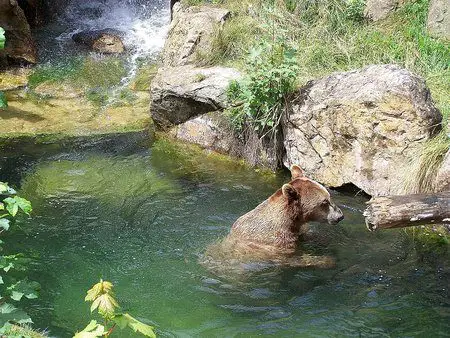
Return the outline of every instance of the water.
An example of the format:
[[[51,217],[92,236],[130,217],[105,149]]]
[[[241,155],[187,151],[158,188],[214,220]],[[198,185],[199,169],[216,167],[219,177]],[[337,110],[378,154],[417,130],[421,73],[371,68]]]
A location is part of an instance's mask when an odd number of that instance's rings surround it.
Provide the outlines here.
[[[157,0],[146,1],[140,0],[95,0],[91,1],[71,0],[57,18],[51,23],[39,29],[34,32],[39,54],[39,64],[48,66],[68,63],[75,57],[88,57],[100,60],[105,59],[102,55],[92,52],[88,52],[85,47],[78,45],[72,41],[72,36],[79,32],[87,30],[97,30],[111,28],[121,31],[123,35],[122,39],[125,47],[125,54],[120,56],[124,60],[127,74],[122,79],[119,85],[113,90],[109,104],[113,103],[120,92],[130,84],[137,74],[139,67],[149,63],[154,63],[159,53],[162,49],[170,26],[170,14],[169,1]]]
[[[14,248],[36,257],[30,277],[42,285],[41,297],[27,306],[38,328],[47,328],[54,337],[71,337],[74,331],[83,328],[89,321],[89,305],[83,301],[86,290],[101,278],[112,281],[123,309],[143,321],[156,327],[159,335],[165,337],[242,337],[265,336],[292,337],[327,337],[331,336],[382,337],[448,336],[450,329],[450,309],[448,257],[430,257],[420,254],[413,239],[401,229],[370,234],[365,228],[360,210],[364,208],[365,198],[336,193],[332,194],[347,218],[338,226],[316,226],[317,240],[306,245],[308,250],[335,256],[338,267],[330,270],[271,268],[262,271],[230,277],[216,276],[197,263],[207,245],[226,235],[235,219],[255,206],[278,188],[287,178],[286,173],[270,177],[228,162],[178,152],[162,143],[149,150],[145,148],[101,151],[97,148],[49,154],[42,152],[37,160],[21,156],[1,162],[2,174],[12,173],[10,182],[20,187],[20,193],[33,201],[34,210],[31,219],[20,218],[19,223],[26,233],[17,231],[7,241],[16,243]],[[123,331],[116,337],[134,336]]]

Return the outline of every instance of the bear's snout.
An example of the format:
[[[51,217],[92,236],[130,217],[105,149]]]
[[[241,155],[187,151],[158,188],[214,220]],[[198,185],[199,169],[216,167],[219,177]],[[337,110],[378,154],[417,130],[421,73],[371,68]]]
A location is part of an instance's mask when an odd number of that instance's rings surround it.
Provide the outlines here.
[[[335,205],[331,205],[333,206],[330,206],[330,211],[328,215],[328,223],[331,225],[335,225],[337,224],[344,219],[344,216],[340,208]]]

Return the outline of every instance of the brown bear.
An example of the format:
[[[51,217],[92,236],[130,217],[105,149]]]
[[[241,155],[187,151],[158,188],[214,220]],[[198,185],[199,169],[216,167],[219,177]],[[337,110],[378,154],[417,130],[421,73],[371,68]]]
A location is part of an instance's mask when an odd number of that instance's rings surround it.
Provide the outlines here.
[[[331,199],[329,192],[320,184],[304,176],[300,167],[295,165],[291,169],[292,179],[254,209],[240,217],[233,225],[227,237],[220,242],[211,246],[207,249],[206,256],[215,261],[233,260],[243,262],[260,261],[293,266],[303,266],[330,267],[334,265],[334,261],[331,257],[306,255],[297,253],[300,233],[302,233],[307,222],[312,221],[326,223],[334,225],[341,221],[344,217],[342,212]]]

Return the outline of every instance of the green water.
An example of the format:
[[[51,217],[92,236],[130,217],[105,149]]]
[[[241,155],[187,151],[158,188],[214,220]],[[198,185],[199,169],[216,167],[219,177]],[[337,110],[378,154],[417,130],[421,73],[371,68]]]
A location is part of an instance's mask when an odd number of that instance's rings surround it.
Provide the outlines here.
[[[31,219],[19,219],[19,225],[25,230],[14,232],[7,241],[14,242],[14,248],[35,257],[30,277],[42,284],[41,297],[27,305],[36,327],[49,330],[51,337],[69,337],[89,322],[89,304],[84,302],[85,291],[101,278],[113,281],[122,309],[143,321],[156,327],[158,334],[165,337],[250,337],[254,336],[309,337],[352,336],[361,337],[425,337],[448,336],[450,332],[449,256],[429,257],[416,250],[418,243],[401,229],[370,234],[365,228],[361,212],[366,199],[352,194],[334,193],[333,197],[344,211],[346,219],[337,227],[313,225],[318,239],[306,245],[309,250],[335,256],[338,267],[328,270],[270,268],[236,276],[216,276],[198,263],[198,259],[209,244],[226,235],[232,223],[241,215],[254,207],[277,189],[287,178],[286,173],[271,177],[229,162],[178,153],[164,147],[155,147],[150,150],[118,151],[75,150],[48,155],[43,154],[32,160],[18,156],[12,159],[3,158],[3,178],[20,187],[20,194],[33,201],[34,211]],[[121,331],[115,337],[129,337],[128,332]]]

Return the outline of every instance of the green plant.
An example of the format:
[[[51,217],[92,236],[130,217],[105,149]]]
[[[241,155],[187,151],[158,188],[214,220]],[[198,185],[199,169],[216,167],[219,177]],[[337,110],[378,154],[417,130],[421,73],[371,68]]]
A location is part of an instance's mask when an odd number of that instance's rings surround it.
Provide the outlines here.
[[[38,283],[30,281],[21,273],[26,269],[26,264],[30,261],[21,254],[9,254],[2,253],[0,259],[0,335],[11,328],[11,324],[21,325],[33,323],[31,318],[22,310],[14,306],[24,298],[31,299],[37,298]],[[4,197],[0,205],[0,235],[9,230],[19,210],[28,215],[32,210],[31,203],[27,200],[18,196],[15,190],[9,187],[7,183],[0,182],[0,197]],[[1,240],[0,245],[5,244]],[[0,247],[1,251],[4,248]]]
[[[5,34],[4,36],[5,32],[4,30],[1,26],[0,29],[0,49],[3,49],[5,45]]]
[[[74,338],[103,337],[108,337],[112,334],[116,327],[123,329],[127,327],[147,337],[156,337],[152,327],[139,321],[127,313],[117,313],[116,311],[120,306],[114,296],[113,290],[113,284],[107,281],[100,280],[100,282],[94,285],[87,293],[85,300],[86,301],[92,302],[90,309],[93,313],[96,309],[98,313],[103,319],[105,324],[100,324],[95,320],[91,320],[90,322],[82,331],[75,334]]]
[[[271,43],[267,42],[262,44],[257,48],[253,48],[250,52],[245,77],[241,80],[232,82],[229,87],[227,93],[232,106],[228,111],[232,119],[234,125],[239,131],[243,126],[247,121],[262,136],[271,131],[275,131],[279,125],[285,96],[294,90],[298,69],[295,56],[295,50],[289,47],[283,42]]]
[[[7,101],[5,96],[3,92],[0,91],[0,109],[4,109],[8,107]],[[5,38],[4,34],[5,32],[3,28],[1,26],[0,29],[0,49],[3,49],[5,45]]]

